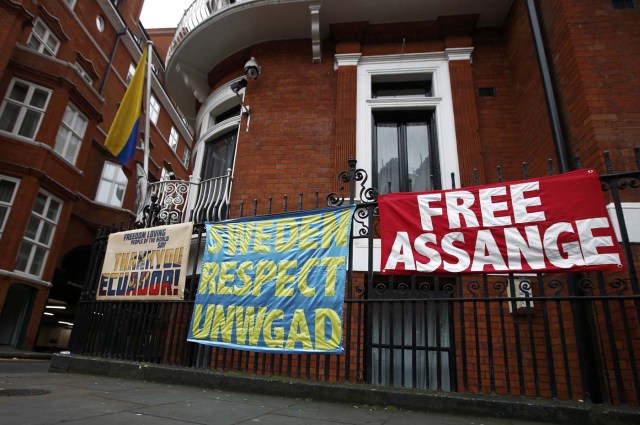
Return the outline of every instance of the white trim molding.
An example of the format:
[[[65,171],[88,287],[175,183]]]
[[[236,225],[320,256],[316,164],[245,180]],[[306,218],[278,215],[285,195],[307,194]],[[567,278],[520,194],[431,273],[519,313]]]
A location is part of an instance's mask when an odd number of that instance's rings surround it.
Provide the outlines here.
[[[445,49],[445,53],[449,61],[464,61],[462,60],[472,61],[472,53],[474,49],[473,47],[466,47],[464,48],[449,48]]]
[[[335,54],[334,65],[334,70],[336,70],[341,66],[358,66],[359,62],[362,55],[361,53],[350,53],[346,54]]]
[[[370,176],[372,175],[372,116],[374,111],[400,109],[429,109],[436,112],[436,126],[441,174],[442,189],[452,189],[451,174],[454,174],[456,187],[459,187],[459,167],[449,68],[449,55],[444,52],[435,52],[431,53],[361,57],[358,63],[357,81],[356,157],[359,168],[365,169]],[[375,76],[413,74],[430,74],[433,91],[432,97],[419,97],[372,99],[372,81]]]
[[[27,282],[36,286],[40,286],[42,287],[49,288],[53,286],[52,283],[21,272],[14,272],[2,269],[0,269],[0,276],[9,277],[13,282],[11,283],[20,283],[20,281]]]

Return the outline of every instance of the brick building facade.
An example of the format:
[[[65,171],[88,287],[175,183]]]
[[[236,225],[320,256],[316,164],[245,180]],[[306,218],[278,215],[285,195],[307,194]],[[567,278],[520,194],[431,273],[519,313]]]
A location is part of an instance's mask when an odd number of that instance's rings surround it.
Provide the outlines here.
[[[340,188],[336,178],[352,157],[369,178],[365,185],[381,193],[443,189],[546,175],[588,166],[610,173],[601,155],[606,150],[619,170],[636,169],[640,81],[633,72],[638,63],[640,10],[633,1],[599,0],[463,0],[458,2],[407,0],[390,2],[365,0],[218,1],[195,0],[187,11],[167,47],[167,30],[152,31],[161,52],[166,51],[166,74],[158,74],[195,134],[191,154],[174,156],[165,144],[171,120],[159,121],[152,134],[155,174],[171,165],[179,181],[154,187],[161,206],[178,212],[177,221],[205,222],[243,214],[279,212],[273,203],[289,199],[301,209],[318,206],[312,194],[323,196]],[[131,303],[128,309],[90,299],[94,283],[87,278],[82,316],[93,320],[74,333],[76,353],[261,374],[467,392],[637,404],[640,394],[637,276],[498,276],[488,273],[477,278],[412,276],[403,281],[378,275],[379,242],[373,236],[367,241],[352,241],[354,262],[350,272],[344,327],[345,355],[275,355],[196,346],[186,342],[194,284],[199,280],[195,260],[186,302]],[[91,56],[91,45],[78,62],[114,86],[102,104],[78,85],[46,86],[46,72],[33,72],[28,81],[49,88],[61,99],[51,111],[54,120],[39,127],[51,145],[38,173],[31,164],[11,173],[9,163],[26,159],[15,149],[6,149],[7,182],[17,182],[32,195],[9,202],[14,228],[26,228],[27,216],[14,213],[13,203],[30,212],[41,185],[65,201],[60,216],[69,237],[56,239],[46,267],[55,282],[55,269],[78,259],[67,254],[90,243],[94,226],[118,220],[90,202],[107,155],[100,145],[124,88],[124,74],[135,49],[124,41],[116,43],[110,66]],[[71,98],[89,119],[94,141],[77,155],[84,165],[82,180],[64,173],[48,178],[63,161],[54,154],[59,122]],[[16,16],[9,26],[25,26],[9,59],[2,82],[10,92],[13,73],[35,68],[38,61],[47,61],[47,69],[65,65],[32,53],[25,45],[42,7],[3,1]],[[516,281],[536,294],[533,307],[525,305],[522,313],[510,298]],[[624,198],[628,226],[637,228],[637,191]],[[179,203],[166,193],[180,185],[199,187]],[[3,241],[17,253],[25,232],[3,232]],[[632,236],[627,257],[636,265],[638,236]],[[3,265],[7,283],[21,277],[13,265]],[[191,158],[192,175],[175,160]],[[69,11],[64,2],[52,2],[51,10]],[[20,138],[4,137],[3,146],[22,143]],[[61,32],[53,19],[43,18],[56,34]],[[134,2],[124,2],[133,10],[118,16],[136,16]],[[126,199],[133,210],[133,189],[128,186]],[[49,286],[26,278],[22,285]],[[46,292],[41,289],[38,300],[41,312]],[[96,1],[102,12],[113,2]],[[187,137],[181,127],[180,152]],[[30,143],[22,148],[34,150],[41,145]],[[87,11],[87,29],[95,18]],[[111,41],[121,32],[111,28]],[[133,214],[117,210],[125,220]],[[202,231],[193,237],[202,244]]]
[[[0,263],[0,343],[27,349],[57,350],[66,347],[92,242],[99,227],[127,225],[136,219],[136,195],[143,153],[141,148],[126,166],[122,166],[104,147],[104,141],[135,66],[141,55],[141,46],[148,38],[138,21],[143,1],[74,0],[22,1],[2,0],[0,4],[0,93],[3,99],[0,108],[0,234],[3,254]],[[183,180],[189,176],[191,134],[162,86],[163,63],[157,53],[153,61],[156,72],[152,82],[152,105],[150,181],[156,181],[172,172]]]
[[[638,63],[640,10],[635,3],[603,0],[500,1],[426,2],[406,0],[393,3],[364,1],[276,2],[217,2],[200,0],[188,8],[167,51],[167,87],[195,129],[193,174],[204,180],[228,179],[227,213],[234,217],[250,209],[257,214],[272,212],[272,201],[301,194],[299,208],[313,208],[313,193],[326,194],[337,190],[336,175],[346,169],[350,157],[370,176],[366,187],[375,187],[380,193],[451,188],[519,179],[524,175],[537,177],[583,167],[595,167],[602,175],[608,171],[601,153],[606,150],[619,170],[635,169],[634,147],[638,145],[640,81],[633,71]],[[474,302],[454,306],[446,328],[452,331],[445,350],[438,341],[437,356],[447,356],[451,369],[439,369],[437,382],[420,384],[427,388],[557,398],[637,403],[639,385],[634,357],[638,354],[638,308],[596,308],[587,314],[566,304],[545,308],[544,318],[529,316],[518,325],[518,316],[504,311],[506,304],[486,304],[478,317]],[[382,326],[376,317],[385,317],[393,323],[394,313],[356,303],[363,292],[372,297],[376,285],[393,285],[374,274],[374,283],[358,272],[354,275],[353,308],[345,335],[353,349],[337,361],[319,356],[268,356],[211,350],[208,367],[331,380],[414,386],[393,379],[390,349],[371,334]],[[587,333],[576,323],[592,313],[607,323],[625,323],[626,341],[619,340],[602,323],[594,325],[588,344],[613,343],[626,352],[624,363],[604,347],[594,358],[585,358],[586,347],[555,336],[561,324],[566,335]],[[438,283],[456,293],[457,301],[477,298],[481,289],[443,280]],[[549,275],[534,290],[551,292],[571,297],[574,290]],[[507,283],[484,281],[487,296],[506,296]],[[627,195],[628,223],[634,223],[638,193]],[[250,59],[259,63],[258,75],[243,76]],[[599,363],[603,369],[591,378],[584,365]],[[179,362],[179,356],[170,356],[165,362]],[[519,326],[528,328],[525,339]]]
[[[168,64],[168,87],[196,127],[197,147],[210,142],[217,132],[203,117],[220,112],[212,94],[226,98],[223,93],[235,79],[241,78],[244,63],[254,56],[264,70],[240,92],[251,111],[248,131],[243,117],[237,137],[232,203],[269,195],[332,190],[336,173],[344,169],[350,156],[358,159],[358,165],[370,170],[371,166],[364,139],[372,134],[360,126],[359,105],[376,102],[362,97],[365,78],[379,86],[392,79],[368,63],[387,61],[392,67],[424,69],[439,61],[446,65],[446,85],[435,90],[446,90],[453,114],[449,123],[437,118],[440,125],[454,127],[450,134],[437,130],[446,140],[439,140],[440,161],[457,164],[441,166],[441,187],[450,187],[449,171],[456,171],[457,184],[472,184],[472,169],[478,169],[480,184],[496,180],[495,165],[502,165],[503,179],[521,178],[521,163],[526,160],[530,176],[547,175],[549,157],[559,165],[530,23],[525,1],[495,3],[493,10],[481,12],[470,6],[456,14],[427,16],[435,11],[421,12],[426,18],[397,23],[366,22],[367,12],[350,18],[325,18],[325,14],[347,12],[320,7],[321,50],[310,60],[312,40],[305,38],[280,40],[276,37],[251,35],[234,43],[224,43],[207,55],[198,50],[209,35],[238,23],[225,15],[239,5],[216,11],[220,24],[202,23],[198,28],[204,35],[191,34],[175,43]],[[575,155],[582,157],[582,165],[604,169],[600,153],[608,149],[622,168],[631,162],[629,152],[636,142],[637,130],[634,112],[638,82],[633,75],[634,58],[640,48],[636,42],[638,8],[617,8],[612,1],[558,2],[537,5],[565,141],[564,146],[571,167]],[[399,75],[396,83],[410,85],[415,73],[393,70],[387,74]],[[380,107],[370,106],[367,110],[403,108],[386,104]],[[264,8],[268,16],[277,16],[281,11]],[[439,106],[416,106],[436,110]],[[456,147],[448,154],[448,144]],[[314,167],[300,167],[311,162]],[[202,154],[195,166],[200,167]],[[272,183],[265,188],[265,179]],[[200,54],[201,63],[194,60]]]

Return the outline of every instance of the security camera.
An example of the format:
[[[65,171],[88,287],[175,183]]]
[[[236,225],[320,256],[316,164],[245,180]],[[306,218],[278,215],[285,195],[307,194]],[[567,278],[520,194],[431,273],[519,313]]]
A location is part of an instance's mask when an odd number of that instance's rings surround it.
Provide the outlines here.
[[[254,57],[251,57],[249,61],[247,61],[244,67],[244,75],[252,79],[257,79],[258,76],[261,72],[261,68],[257,63]]]

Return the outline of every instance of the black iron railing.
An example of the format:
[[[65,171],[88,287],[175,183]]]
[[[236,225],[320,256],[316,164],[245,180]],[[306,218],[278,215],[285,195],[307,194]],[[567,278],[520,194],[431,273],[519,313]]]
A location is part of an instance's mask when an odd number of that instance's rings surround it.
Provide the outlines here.
[[[640,251],[629,235],[630,226],[639,226],[626,220],[623,201],[638,199],[640,170],[618,173],[607,158],[608,174],[601,176],[604,193],[619,223],[620,239],[629,268],[624,273],[534,274],[483,274],[475,276],[379,276],[374,269],[375,244],[378,234],[376,193],[366,185],[367,174],[353,163],[339,178],[347,192],[327,196],[329,204],[356,203],[345,299],[343,335],[345,351],[342,355],[293,355],[257,353],[203,346],[186,342],[199,271],[195,262],[186,286],[185,301],[165,302],[95,302],[95,291],[108,234],[115,229],[106,229],[97,236],[69,348],[75,354],[163,364],[328,381],[361,383],[437,390],[592,401],[598,403],[639,405],[640,396],[640,297],[636,269]],[[320,197],[317,192],[309,197],[299,195],[296,203],[284,197],[279,209],[272,200],[229,206],[228,217],[275,213],[295,209],[318,208]],[[194,226],[195,241],[194,252],[201,252],[204,241],[202,224]],[[636,157],[640,165],[640,151],[635,149]]]

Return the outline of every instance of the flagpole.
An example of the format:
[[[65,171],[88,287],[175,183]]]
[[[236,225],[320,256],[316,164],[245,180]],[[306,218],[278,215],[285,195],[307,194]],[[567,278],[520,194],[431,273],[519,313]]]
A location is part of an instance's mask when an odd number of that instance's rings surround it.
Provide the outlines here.
[[[143,167],[148,186],[149,180],[149,161],[150,145],[149,141],[150,133],[150,111],[151,83],[152,56],[153,50],[152,51],[153,42],[149,41],[146,47],[148,49],[146,71],[146,87],[145,110],[144,145]]]

